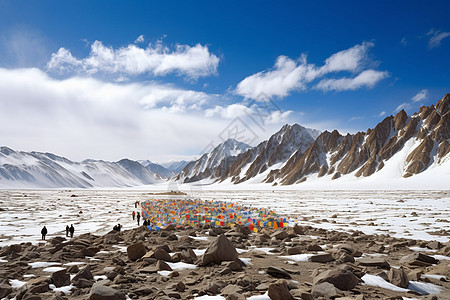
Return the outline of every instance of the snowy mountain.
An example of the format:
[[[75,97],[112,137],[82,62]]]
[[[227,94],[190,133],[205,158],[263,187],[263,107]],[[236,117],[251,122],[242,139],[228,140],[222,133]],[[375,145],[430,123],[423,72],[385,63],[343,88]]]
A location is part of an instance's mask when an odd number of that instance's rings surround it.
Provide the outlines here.
[[[197,160],[189,163],[185,166],[181,172],[174,178],[183,182],[189,182],[196,181],[208,178],[217,178],[216,171],[224,161],[228,161],[239,154],[252,147],[244,143],[239,142],[234,139],[229,139],[214,148],[210,153],[204,154]]]
[[[61,188],[65,187],[78,188],[105,187],[117,187],[132,186],[155,183],[159,179],[153,174],[136,162],[125,159],[118,162],[108,162],[100,160],[86,160],[82,162],[74,162],[62,157],[49,153],[15,151],[6,147],[0,147],[0,188]]]
[[[255,179],[255,177],[259,177],[273,169],[277,169],[284,165],[294,152],[298,152],[302,153],[313,143],[315,139],[320,133],[320,131],[303,127],[297,124],[285,125],[276,133],[267,140],[262,142],[258,145],[237,156],[235,160],[224,163],[221,167],[221,172],[216,173],[221,181],[229,179],[234,183],[241,183],[252,179],[259,181],[262,179]]]
[[[160,164],[168,170],[171,171],[175,174],[176,174],[180,173],[187,164],[191,162],[192,161],[181,160],[183,161],[172,161],[164,163],[162,163]]]
[[[394,116],[387,117],[373,129],[369,129],[365,132],[359,132],[353,135],[349,134],[343,136],[336,131],[330,132],[326,131],[322,133],[306,151],[300,150],[293,154],[283,167],[270,172],[263,181],[268,183],[288,185],[324,177],[329,180],[335,180],[341,177],[368,177],[380,174],[407,178],[423,172],[432,167],[438,167],[450,161],[450,94],[448,94],[435,105],[428,107],[422,106],[418,112],[409,117],[403,109]],[[388,173],[383,172],[388,168]]]
[[[170,170],[159,164],[154,163],[149,160],[145,160],[143,161],[138,161],[140,164],[144,166],[147,170],[156,175],[160,178],[163,179],[167,179],[172,177],[177,174],[177,173],[171,170]]]

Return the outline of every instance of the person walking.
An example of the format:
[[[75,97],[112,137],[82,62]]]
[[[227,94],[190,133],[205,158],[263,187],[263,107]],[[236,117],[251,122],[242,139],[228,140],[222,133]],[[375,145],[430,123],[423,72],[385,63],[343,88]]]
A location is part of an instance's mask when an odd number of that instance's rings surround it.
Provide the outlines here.
[[[70,229],[68,225],[66,225],[66,237],[69,237],[69,229]]]
[[[70,235],[71,239],[72,238],[75,230],[73,225],[72,223],[69,229]]]
[[[46,235],[48,232],[46,226],[44,226],[41,231],[42,239],[43,240],[45,240]]]
[[[132,214],[132,219],[135,220],[135,211],[133,211]]]
[[[141,213],[137,212],[137,221],[138,227],[140,224],[140,214]]]

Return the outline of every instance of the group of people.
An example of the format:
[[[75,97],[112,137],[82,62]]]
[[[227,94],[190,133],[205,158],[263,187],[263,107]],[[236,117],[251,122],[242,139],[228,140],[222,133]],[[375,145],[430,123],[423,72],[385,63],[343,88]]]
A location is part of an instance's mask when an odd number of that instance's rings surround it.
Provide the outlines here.
[[[72,238],[75,230],[73,224],[71,224],[71,226],[66,225],[66,237],[69,237],[69,233],[71,238]],[[41,231],[41,235],[42,235],[41,239],[44,240],[45,240],[47,233],[48,235],[48,231],[46,227],[47,226],[44,226]]]
[[[134,221],[136,217],[138,226],[140,225],[140,220],[141,216],[139,210],[137,213],[134,211],[132,211],[132,218]]]

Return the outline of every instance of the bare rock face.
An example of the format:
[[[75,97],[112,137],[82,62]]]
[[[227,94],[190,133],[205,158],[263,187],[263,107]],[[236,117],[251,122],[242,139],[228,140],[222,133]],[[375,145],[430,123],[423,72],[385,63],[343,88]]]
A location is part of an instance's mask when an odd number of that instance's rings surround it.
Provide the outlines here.
[[[204,266],[210,264],[219,264],[224,261],[239,261],[238,254],[235,247],[231,242],[226,236],[222,234],[215,240],[209,245],[201,260],[200,265]]]
[[[410,153],[406,159],[406,163],[408,164],[405,175],[403,176],[407,177],[413,174],[417,174],[426,169],[430,162],[431,158],[430,156],[434,146],[434,142],[430,137],[426,137],[420,145]]]

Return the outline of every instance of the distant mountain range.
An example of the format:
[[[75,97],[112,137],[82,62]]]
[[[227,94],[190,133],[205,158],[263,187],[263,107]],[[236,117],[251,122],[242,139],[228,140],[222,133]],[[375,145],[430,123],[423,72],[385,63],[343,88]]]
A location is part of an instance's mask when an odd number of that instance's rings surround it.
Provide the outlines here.
[[[450,160],[450,94],[448,94],[435,105],[422,106],[418,112],[409,117],[403,109],[395,115],[387,117],[372,129],[354,134],[341,135],[338,131],[324,132],[306,128],[297,124],[285,125],[267,140],[253,147],[241,142],[231,139],[220,144],[210,152],[191,162],[184,161],[167,163],[163,165],[155,164],[148,160],[138,161],[123,159],[117,162],[108,162],[100,160],[87,160],[80,162],[73,162],[63,157],[48,153],[15,151],[7,147],[0,147],[0,188],[54,188],[73,187],[80,188],[137,186],[163,182],[170,179],[185,183],[201,181],[205,183],[218,183],[225,182],[237,184],[248,183],[264,183],[272,185],[290,185],[312,180],[334,180],[344,177],[370,177],[387,168],[394,170],[398,176],[407,178],[426,171],[434,166],[439,166]]]

